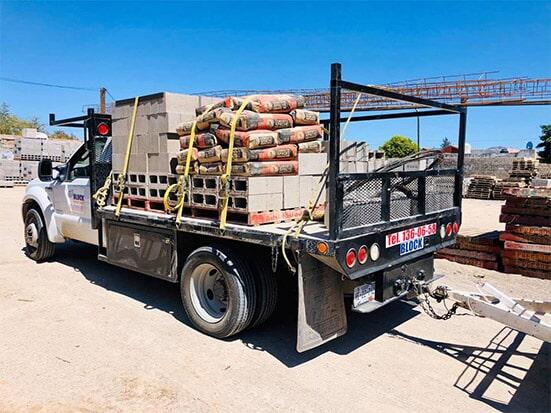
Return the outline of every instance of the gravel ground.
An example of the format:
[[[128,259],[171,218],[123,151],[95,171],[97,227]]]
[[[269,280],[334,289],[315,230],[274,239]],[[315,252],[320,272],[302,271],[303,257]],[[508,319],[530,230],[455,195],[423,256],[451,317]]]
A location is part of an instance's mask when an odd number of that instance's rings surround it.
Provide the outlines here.
[[[526,337],[490,320],[461,315],[444,322],[431,319],[412,303],[396,303],[368,315],[349,313],[349,333],[320,348],[301,354],[295,352],[295,315],[292,309],[281,309],[266,325],[228,340],[215,340],[192,329],[181,308],[177,286],[99,262],[95,258],[95,248],[84,244],[71,243],[58,248],[56,259],[37,265],[22,255],[23,231],[19,206],[24,189],[0,189],[0,293],[0,411],[181,411],[185,409],[196,411],[372,411],[378,409],[385,411],[550,411],[550,346],[532,337]],[[437,270],[447,275],[442,282],[455,287],[474,289],[474,283],[484,278],[511,295],[547,298],[551,296],[551,282],[504,274],[437,259]],[[497,229],[496,215],[501,203],[465,200],[465,228],[478,225],[475,220]]]

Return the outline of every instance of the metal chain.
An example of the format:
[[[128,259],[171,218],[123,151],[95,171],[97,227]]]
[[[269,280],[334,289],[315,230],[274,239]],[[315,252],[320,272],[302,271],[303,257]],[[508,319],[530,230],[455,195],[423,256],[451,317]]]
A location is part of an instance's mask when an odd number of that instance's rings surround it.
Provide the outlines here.
[[[446,306],[447,312],[439,314],[435,311],[430,302],[430,297],[438,301],[438,302],[443,301],[445,306],[445,301],[444,301],[447,297],[446,287],[442,286],[435,287],[434,293],[427,289],[424,292],[422,286],[417,279],[413,278],[412,277],[411,281],[418,293],[418,295],[423,296],[420,300],[420,305],[424,312],[432,318],[439,320],[446,320],[450,319],[454,314],[455,316],[458,306],[455,302],[449,310]]]

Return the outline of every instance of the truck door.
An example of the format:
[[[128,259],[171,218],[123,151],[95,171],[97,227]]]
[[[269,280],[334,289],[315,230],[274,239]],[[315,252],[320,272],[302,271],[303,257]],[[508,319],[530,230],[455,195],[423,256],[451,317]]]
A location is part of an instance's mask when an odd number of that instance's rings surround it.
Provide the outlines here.
[[[53,194],[56,218],[60,231],[64,237],[93,244],[97,244],[97,232],[91,228],[90,175],[90,153],[86,145],[82,145],[69,160],[64,177],[56,182],[53,187]]]

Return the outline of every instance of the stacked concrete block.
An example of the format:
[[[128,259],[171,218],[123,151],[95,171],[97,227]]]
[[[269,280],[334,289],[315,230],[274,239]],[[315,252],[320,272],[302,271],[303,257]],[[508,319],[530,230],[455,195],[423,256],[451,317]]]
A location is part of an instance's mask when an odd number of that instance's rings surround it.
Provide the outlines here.
[[[20,164],[20,176],[23,181],[29,181],[37,177],[38,175],[38,162],[34,161],[21,161]]]
[[[129,182],[130,187],[135,186],[135,189],[130,189],[129,195],[142,196],[156,200],[162,199],[169,184],[175,182],[177,178],[173,175],[177,164],[176,155],[180,148],[178,137],[175,130],[183,122],[195,118],[195,107],[216,101],[214,99],[197,96],[169,93],[165,92],[157,94],[140,97],[137,110],[135,128],[128,169],[128,176],[144,176],[148,178],[143,182]],[[130,129],[134,98],[115,102],[112,108],[112,160],[113,170],[117,173],[122,171],[127,147],[128,134]]]
[[[2,159],[0,162],[0,179],[11,182],[20,180],[20,160],[8,160]]]

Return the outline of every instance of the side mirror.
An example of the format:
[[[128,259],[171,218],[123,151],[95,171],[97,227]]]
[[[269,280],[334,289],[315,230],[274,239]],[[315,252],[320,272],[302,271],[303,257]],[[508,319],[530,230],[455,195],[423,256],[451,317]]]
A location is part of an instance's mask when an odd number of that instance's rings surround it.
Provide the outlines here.
[[[39,162],[38,167],[38,176],[41,181],[50,181],[53,179],[52,174],[53,169],[52,166],[52,161],[49,159],[43,159]]]

